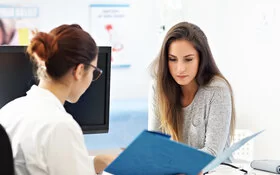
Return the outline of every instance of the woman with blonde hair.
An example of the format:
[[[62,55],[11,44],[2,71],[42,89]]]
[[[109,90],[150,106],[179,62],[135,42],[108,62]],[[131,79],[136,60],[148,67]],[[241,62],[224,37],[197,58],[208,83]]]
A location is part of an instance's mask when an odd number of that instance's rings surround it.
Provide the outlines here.
[[[167,33],[163,42],[159,55],[153,62],[152,67],[154,82],[149,95],[149,106],[148,129],[150,130],[163,132],[171,135],[173,140],[187,144],[215,156],[230,146],[230,142],[234,132],[235,122],[235,114],[233,97],[231,87],[229,83],[219,70],[212,55],[206,36],[199,27],[191,23],[185,22],[181,22],[172,27]]]

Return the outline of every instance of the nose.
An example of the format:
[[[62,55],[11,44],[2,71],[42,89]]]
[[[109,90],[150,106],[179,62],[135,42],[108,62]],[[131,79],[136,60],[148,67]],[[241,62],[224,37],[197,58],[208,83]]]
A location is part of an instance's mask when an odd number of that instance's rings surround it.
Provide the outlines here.
[[[181,73],[185,72],[186,68],[186,64],[185,66],[184,62],[182,62],[178,61],[176,68],[177,66],[177,73]]]

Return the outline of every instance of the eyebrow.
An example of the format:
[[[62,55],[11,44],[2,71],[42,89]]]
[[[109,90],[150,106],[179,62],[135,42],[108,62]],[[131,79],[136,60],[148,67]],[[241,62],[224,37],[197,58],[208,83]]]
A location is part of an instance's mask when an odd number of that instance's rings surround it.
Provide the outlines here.
[[[185,55],[184,58],[192,56],[195,56],[195,54],[187,54],[189,55]],[[177,57],[171,54],[169,54],[169,56],[174,57],[176,58]]]

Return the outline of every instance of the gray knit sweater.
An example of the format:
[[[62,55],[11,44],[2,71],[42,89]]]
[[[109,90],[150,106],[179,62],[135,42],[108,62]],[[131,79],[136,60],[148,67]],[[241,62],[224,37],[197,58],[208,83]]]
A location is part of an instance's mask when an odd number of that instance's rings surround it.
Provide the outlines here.
[[[195,148],[200,149],[215,156],[221,152],[230,145],[230,136],[229,132],[230,128],[230,123],[232,111],[231,94],[228,86],[224,80],[216,76],[208,85],[199,87],[199,88],[191,104],[183,108],[185,118],[184,122],[183,139],[184,143]],[[155,85],[152,85],[149,95],[148,127],[148,130],[155,131],[161,131],[160,126],[159,115],[157,111],[156,97],[154,91],[155,93]]]

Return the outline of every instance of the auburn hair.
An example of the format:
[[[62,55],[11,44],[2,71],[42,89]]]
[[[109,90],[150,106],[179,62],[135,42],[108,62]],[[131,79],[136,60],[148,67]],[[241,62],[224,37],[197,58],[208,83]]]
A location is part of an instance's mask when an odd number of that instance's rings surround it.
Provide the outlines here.
[[[27,49],[27,53],[31,56],[31,60],[35,63],[36,68],[40,68],[40,63],[44,62],[44,65],[47,75],[54,79],[58,79],[64,75],[71,68],[76,66],[81,63],[85,64],[86,69],[89,63],[93,61],[96,57],[98,53],[98,48],[93,38],[77,24],[67,25],[65,24],[55,28],[48,33],[41,32],[37,32],[31,41]]]

